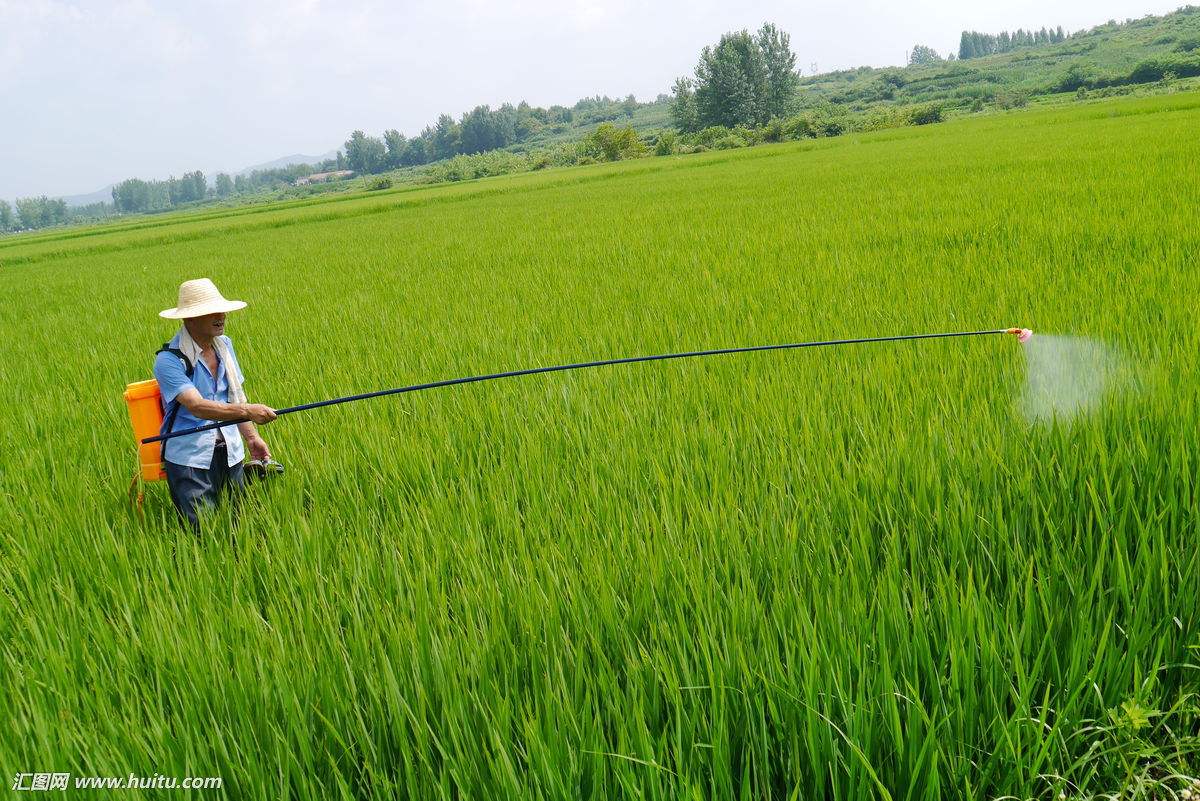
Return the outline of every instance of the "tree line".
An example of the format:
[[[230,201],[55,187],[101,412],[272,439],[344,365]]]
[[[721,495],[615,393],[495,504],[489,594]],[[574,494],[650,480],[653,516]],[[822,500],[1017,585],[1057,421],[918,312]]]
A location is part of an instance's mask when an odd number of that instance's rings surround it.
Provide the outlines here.
[[[1019,29],[1010,34],[1007,30],[995,35],[982,33],[975,31],[962,31],[958,55],[958,59],[967,59],[1008,52],[1022,47],[1063,42],[1069,35],[1065,33],[1062,26],[1052,29],[1042,28],[1037,31]]]
[[[318,172],[346,169],[345,157],[339,152],[337,157],[315,164],[294,164],[283,167],[257,170],[234,176],[222,172],[215,175],[211,187],[203,172],[198,170],[186,173],[180,178],[171,177],[162,181],[131,178],[123,181],[112,188],[113,210],[118,213],[144,213],[165,211],[192,203],[215,199],[219,200],[268,188],[290,185],[298,178]]]
[[[35,229],[64,223],[70,220],[70,212],[64,200],[45,196],[17,198],[14,205],[0,199],[0,232],[28,229]]]
[[[235,175],[220,172],[211,180],[199,169],[163,180],[125,179],[112,187],[112,203],[97,203],[82,207],[68,207],[63,200],[44,197],[18,199],[14,205],[0,200],[0,232],[38,228],[86,220],[97,220],[117,214],[162,212],[203,202],[292,185],[299,178],[316,173],[348,169],[366,175],[405,166],[419,166],[464,155],[476,154],[524,143],[540,135],[562,133],[572,125],[588,125],[631,118],[642,104],[631,94],[621,100],[599,95],[581,99],[572,106],[534,107],[527,103],[505,104],[495,109],[485,104],[463,114],[457,121],[446,113],[415,137],[407,138],[396,130],[387,130],[380,139],[356,130],[335,157],[315,164],[296,164]]]
[[[572,107],[556,105],[545,108],[532,106],[524,101],[516,105],[507,102],[494,110],[488,105],[479,105],[456,120],[450,114],[442,114],[434,124],[424,128],[419,135],[409,138],[395,129],[384,131],[382,137],[369,136],[360,130],[353,131],[343,146],[347,168],[364,175],[404,167],[419,166],[464,155],[471,155],[522,144],[548,133],[561,133],[571,125],[585,125],[631,118],[642,104],[632,94],[621,100],[600,96],[581,99]]]

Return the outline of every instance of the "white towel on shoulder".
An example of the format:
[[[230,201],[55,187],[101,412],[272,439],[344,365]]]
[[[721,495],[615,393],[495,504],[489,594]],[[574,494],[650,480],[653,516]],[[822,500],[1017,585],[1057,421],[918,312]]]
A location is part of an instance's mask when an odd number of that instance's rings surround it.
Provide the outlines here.
[[[218,336],[213,341],[213,346],[217,353],[219,360],[224,364],[229,390],[228,396],[231,403],[246,403],[247,400],[241,384],[238,368],[232,358],[224,336]],[[180,326],[179,349],[190,361],[193,365],[197,365],[201,358],[202,350],[190,335],[185,326]]]

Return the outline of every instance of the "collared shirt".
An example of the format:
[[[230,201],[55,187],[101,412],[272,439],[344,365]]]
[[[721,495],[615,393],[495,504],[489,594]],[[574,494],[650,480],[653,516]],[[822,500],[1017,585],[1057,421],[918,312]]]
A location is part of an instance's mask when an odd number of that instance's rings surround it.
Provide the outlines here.
[[[176,401],[177,396],[188,387],[195,388],[204,399],[228,402],[229,386],[226,371],[228,367],[217,354],[218,366],[216,376],[212,375],[204,359],[198,360],[189,379],[182,361],[174,354],[164,351],[157,354],[154,367],[154,374],[159,386],[164,411],[163,434],[173,407],[179,406],[173,422],[173,430],[181,430],[212,423],[192,415],[186,407]],[[203,469],[210,469],[219,431],[227,443],[228,466],[232,467],[244,459],[243,443],[237,427],[232,424],[220,428],[174,438],[163,442],[163,459],[174,464]],[[233,368],[243,382],[244,378],[229,336],[221,335],[229,350]],[[177,332],[167,347],[178,348],[180,337]]]

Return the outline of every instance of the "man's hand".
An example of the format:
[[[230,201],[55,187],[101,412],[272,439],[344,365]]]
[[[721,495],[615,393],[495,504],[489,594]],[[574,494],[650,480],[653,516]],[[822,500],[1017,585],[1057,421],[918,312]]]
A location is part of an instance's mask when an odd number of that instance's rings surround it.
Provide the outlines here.
[[[275,410],[268,406],[261,404],[243,404],[245,415],[249,420],[256,424],[266,424],[277,418]]]
[[[269,461],[271,457],[269,449],[265,441],[259,435],[255,435],[247,439],[247,443],[252,459],[264,462]]]

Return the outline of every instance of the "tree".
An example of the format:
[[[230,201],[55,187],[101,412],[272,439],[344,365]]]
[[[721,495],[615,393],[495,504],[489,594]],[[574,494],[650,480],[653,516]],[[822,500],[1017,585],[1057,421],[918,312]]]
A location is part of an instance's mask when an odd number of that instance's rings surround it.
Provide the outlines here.
[[[37,228],[41,227],[41,204],[37,198],[17,198],[15,201],[16,212],[22,228]]]
[[[960,38],[960,43],[958,55],[959,59],[966,59],[973,58],[977,55],[974,50],[973,38],[969,32],[963,31]]]
[[[28,229],[41,227],[41,213],[40,204],[37,198],[16,198],[15,203],[16,213],[19,220],[19,227]]]
[[[910,65],[926,65],[940,62],[944,59],[932,48],[919,44],[915,44],[911,52],[908,63]]]
[[[405,137],[395,129],[385,130],[383,136],[383,140],[386,151],[386,163],[389,168],[393,168],[401,166],[404,153],[407,146],[407,141]]]
[[[172,206],[167,183],[158,181],[150,181],[145,184],[147,189],[146,194],[146,204],[143,210],[149,212],[169,210]]]
[[[207,194],[207,182],[203,171],[196,170],[183,175],[181,182],[183,185],[183,192],[184,202],[191,202],[204,200]]]
[[[673,89],[674,98],[670,107],[670,114],[674,125],[681,131],[687,133],[698,131],[699,127],[692,81],[685,77],[680,77],[675,82]]]
[[[383,170],[386,165],[387,152],[383,141],[375,137],[367,137],[360,129],[351,133],[350,139],[345,143],[346,161],[350,169],[362,174],[379,172]]]
[[[761,126],[772,118],[785,116],[799,86],[799,77],[795,70],[796,57],[791,49],[789,36],[768,22],[753,36],[745,30],[723,35],[717,45],[705,47],[695,68],[693,80],[682,78],[676,81],[672,115],[676,125],[686,132],[713,126]]]
[[[503,108],[493,113],[488,105],[477,107],[463,116],[460,127],[461,153],[471,154],[499,148],[511,142],[515,132],[515,109],[511,125],[512,133],[509,134],[508,111]]]
[[[632,117],[637,110],[639,105],[634,94],[629,94],[622,102],[622,109],[626,117]]]
[[[218,173],[215,180],[215,192],[218,198],[225,198],[233,194],[235,188],[233,179],[228,174],[222,173]]]
[[[784,117],[799,86],[799,77],[795,69],[796,57],[790,46],[790,36],[770,23],[765,23],[758,32],[757,39],[765,63],[767,83],[765,102],[765,112],[768,117]]]
[[[47,208],[52,224],[65,224],[69,218],[69,213],[68,208],[65,202],[62,198],[56,198],[47,201]]]
[[[24,228],[40,228],[67,222],[69,214],[65,201],[60,198],[52,199],[44,195],[39,197],[17,198],[15,202],[17,213],[20,218],[20,226]]]
[[[546,110],[542,108],[533,108],[526,101],[522,101],[517,107],[516,138],[518,142],[524,141],[541,131],[548,118]]]
[[[145,211],[149,205],[149,186],[146,182],[136,178],[131,178],[123,181],[113,187],[112,194],[114,205],[118,212],[136,212]]]
[[[764,56],[757,42],[746,30],[723,35],[715,47],[707,46],[703,49],[695,71],[696,82],[695,99],[699,124],[703,127],[719,125],[733,127],[740,124],[757,125],[764,123],[769,117],[766,106],[767,72]]]
[[[6,200],[0,200],[0,232],[6,231],[10,230],[13,226],[14,221],[12,207]]]
[[[452,157],[460,152],[460,136],[459,127],[451,116],[447,114],[441,114],[434,129],[433,140],[433,159],[446,159]]]
[[[401,163],[405,166],[413,166],[428,163],[430,160],[426,145],[426,139],[419,137],[408,140],[404,153],[401,159]]]

